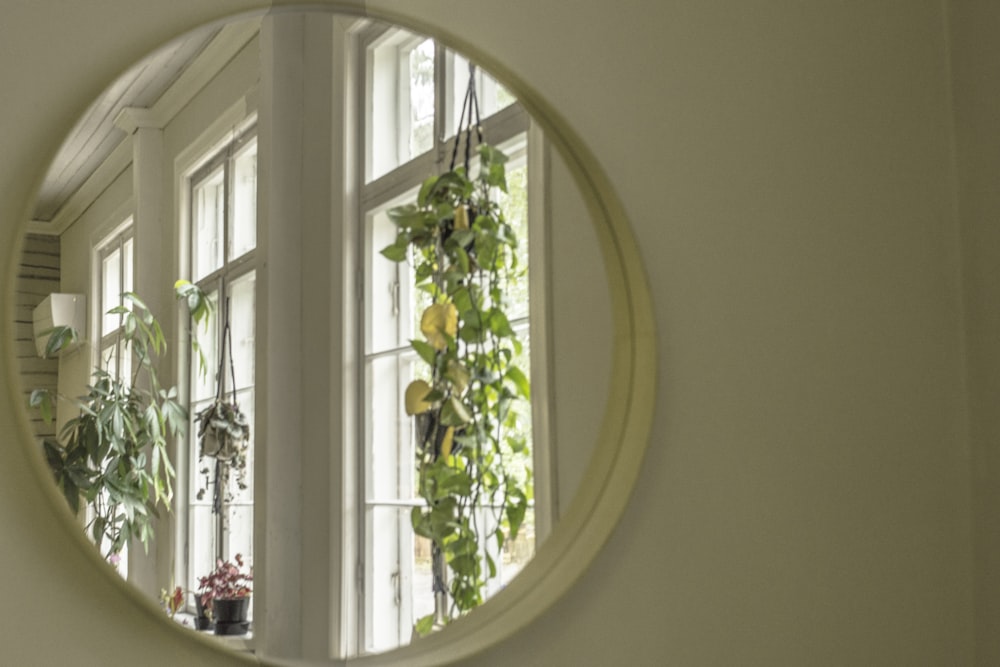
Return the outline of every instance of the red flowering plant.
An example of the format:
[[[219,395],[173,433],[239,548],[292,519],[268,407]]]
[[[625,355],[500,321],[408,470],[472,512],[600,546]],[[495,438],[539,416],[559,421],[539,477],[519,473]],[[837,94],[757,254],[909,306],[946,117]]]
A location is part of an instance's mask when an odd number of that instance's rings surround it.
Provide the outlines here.
[[[161,589],[160,598],[161,604],[171,618],[174,618],[177,612],[183,607],[185,595],[182,587],[176,586],[171,592],[166,589]]]
[[[199,578],[199,585],[198,594],[203,607],[207,612],[212,609],[212,600],[221,600],[245,598],[251,596],[253,579],[252,570],[243,572],[244,562],[241,553],[234,556],[235,563],[217,558],[215,569],[209,575]]]

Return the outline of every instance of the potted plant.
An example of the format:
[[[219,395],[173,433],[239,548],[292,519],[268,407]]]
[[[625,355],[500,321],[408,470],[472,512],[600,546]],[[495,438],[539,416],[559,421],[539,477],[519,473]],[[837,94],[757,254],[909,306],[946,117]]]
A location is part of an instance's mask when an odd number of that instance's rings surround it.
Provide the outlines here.
[[[48,423],[53,419],[56,400],[61,399],[78,409],[78,414],[66,422],[58,438],[47,438],[42,442],[46,460],[60,489],[74,514],[80,512],[82,498],[90,509],[87,530],[108,561],[116,564],[124,547],[133,538],[140,540],[145,549],[153,536],[153,522],[161,506],[169,511],[174,473],[167,451],[168,438],[182,436],[187,423],[187,412],[178,401],[176,388],[162,388],[155,369],[166,345],[161,327],[143,301],[133,293],[124,293],[124,304],[107,311],[122,318],[121,343],[124,353],[134,355],[131,377],[119,375],[111,368],[95,367],[86,394],[77,398],[64,397],[48,390],[34,390],[28,403],[37,409]],[[54,327],[46,348],[46,356],[50,356],[77,339],[79,333],[68,327]]]
[[[178,613],[184,611],[187,595],[193,592],[176,585],[173,589],[160,589],[160,604],[171,619],[175,618]],[[201,596],[195,593],[196,611],[193,621],[194,628],[200,631],[214,629],[210,613],[205,611],[201,603]],[[187,627],[188,622],[185,618],[181,623]]]
[[[222,347],[216,372],[216,395],[211,403],[196,414],[195,419],[199,441],[199,461],[207,458],[215,461],[214,471],[208,466],[200,468],[200,473],[206,476],[206,484],[198,493],[198,499],[202,498],[208,487],[213,487],[213,512],[223,514],[225,503],[231,500],[232,490],[229,483],[234,471],[237,489],[244,490],[247,486],[247,462],[249,449],[250,429],[249,420],[241,409],[236,399],[229,303],[227,298],[223,314]],[[174,284],[177,297],[185,300],[195,325],[206,323],[213,310],[212,302],[198,286],[186,280],[179,280]],[[198,352],[199,365],[202,373],[206,372],[205,359],[195,331],[191,331],[191,345]],[[228,359],[232,391],[227,398],[224,388],[226,365]]]
[[[253,580],[252,571],[244,571],[245,564],[241,554],[235,554],[234,562],[218,559],[214,570],[207,575],[199,578],[198,600],[205,610],[211,610],[211,617],[215,624],[215,635],[245,635],[249,628],[248,613]]]
[[[506,191],[505,154],[482,142],[478,145],[479,172],[472,174],[467,163],[425,180],[414,203],[392,208],[388,215],[397,228],[396,240],[381,252],[391,262],[412,261],[417,288],[429,295],[431,303],[419,319],[423,340],[411,340],[412,349],[426,366],[422,374],[428,379],[414,379],[405,390],[405,411],[415,419],[417,490],[424,503],[411,511],[413,532],[431,541],[435,612],[416,621],[415,630],[420,636],[483,603],[486,581],[498,573],[494,555],[518,536],[532,493],[530,475],[518,462],[528,458],[528,441],[516,431],[516,402],[531,400],[528,377],[515,363],[523,347],[511,325],[505,293],[511,275],[522,269],[516,237],[494,195],[495,190]],[[480,516],[493,512],[487,527]]]

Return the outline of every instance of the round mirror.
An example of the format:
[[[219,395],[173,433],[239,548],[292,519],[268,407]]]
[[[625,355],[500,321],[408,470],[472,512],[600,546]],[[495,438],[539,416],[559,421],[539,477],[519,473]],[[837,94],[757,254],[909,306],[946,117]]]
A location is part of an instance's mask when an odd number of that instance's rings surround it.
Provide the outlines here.
[[[24,241],[16,317],[18,369],[44,474],[55,479],[73,519],[121,576],[191,629],[209,621],[230,646],[268,656],[345,657],[376,663],[432,664],[461,658],[529,623],[582,573],[618,518],[639,465],[652,414],[653,354],[651,315],[640,262],[621,210],[594,161],[546,102],[482,54],[431,26],[398,26],[370,16],[288,12],[192,31],[131,68],[104,91],[71,132],[41,185]],[[227,598],[250,598],[239,617],[202,609]],[[337,656],[313,655],[332,645]]]

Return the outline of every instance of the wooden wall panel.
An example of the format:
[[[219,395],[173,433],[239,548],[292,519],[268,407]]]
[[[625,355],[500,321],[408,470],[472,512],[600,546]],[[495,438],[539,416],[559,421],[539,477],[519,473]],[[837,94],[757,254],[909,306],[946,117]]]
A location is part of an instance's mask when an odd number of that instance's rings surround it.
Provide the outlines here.
[[[32,316],[34,308],[48,295],[60,290],[60,239],[56,236],[29,234],[26,239],[17,277],[15,301],[15,351],[25,402],[33,389],[40,388],[56,389],[58,377],[58,361],[54,359],[43,359],[37,356],[33,338]],[[31,411],[33,431],[38,438],[55,435],[55,426],[44,423],[35,411]]]

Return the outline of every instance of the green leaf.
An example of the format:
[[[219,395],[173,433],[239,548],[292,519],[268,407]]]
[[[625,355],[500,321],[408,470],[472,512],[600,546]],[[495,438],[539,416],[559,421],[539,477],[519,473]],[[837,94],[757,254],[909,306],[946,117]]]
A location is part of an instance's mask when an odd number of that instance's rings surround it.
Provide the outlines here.
[[[61,487],[63,494],[69,505],[72,512],[75,515],[79,513],[79,509],[80,492],[79,490],[68,477],[63,477],[61,481]]]
[[[149,315],[149,319],[153,318],[147,306],[139,297],[135,292],[126,292],[122,295],[124,300],[132,303],[147,314]],[[148,325],[149,320],[146,321]]]
[[[446,425],[453,426],[458,426],[466,424],[473,420],[467,409],[458,398],[452,396],[442,405],[441,416],[441,422]]]
[[[29,399],[29,406],[38,408],[41,414],[43,421],[47,424],[51,424],[54,414],[54,403],[51,391],[44,389],[36,389],[31,392]]]
[[[44,331],[40,334],[49,336],[45,346],[44,355],[45,358],[52,358],[69,345],[79,340],[79,334],[74,328],[64,325],[60,325]]]
[[[459,246],[454,249],[455,258],[463,274],[468,274],[470,270],[470,259],[465,249]]]
[[[489,329],[498,336],[506,337],[515,335],[507,317],[504,312],[496,308],[489,313]]]
[[[509,491],[508,500],[506,507],[506,515],[510,528],[510,532],[509,539],[514,541],[523,522],[527,508],[527,501],[522,492],[517,488],[513,493]]]
[[[433,367],[435,364],[437,350],[427,342],[416,339],[412,339],[409,341],[411,346],[424,362]]]
[[[381,253],[385,258],[398,263],[404,261],[407,255],[407,247],[394,244],[384,248]]]
[[[417,634],[419,636],[423,637],[428,635],[432,632],[434,623],[434,614],[430,614],[422,617],[417,620],[414,625],[414,630]]]
[[[430,527],[422,508],[418,507],[414,507],[411,511],[411,524],[416,534],[425,538],[432,539],[433,535],[430,531]]]
[[[494,560],[491,555],[487,551],[486,556],[487,565],[489,574],[488,575],[489,578],[495,578],[497,574],[497,569],[496,564]]]
[[[426,215],[423,210],[412,204],[408,204],[390,209],[387,213],[390,220],[402,230],[413,229],[423,229],[426,225]]]
[[[513,382],[520,395],[527,400],[530,400],[530,382],[523,372],[517,366],[509,366],[505,373],[505,377]]]

